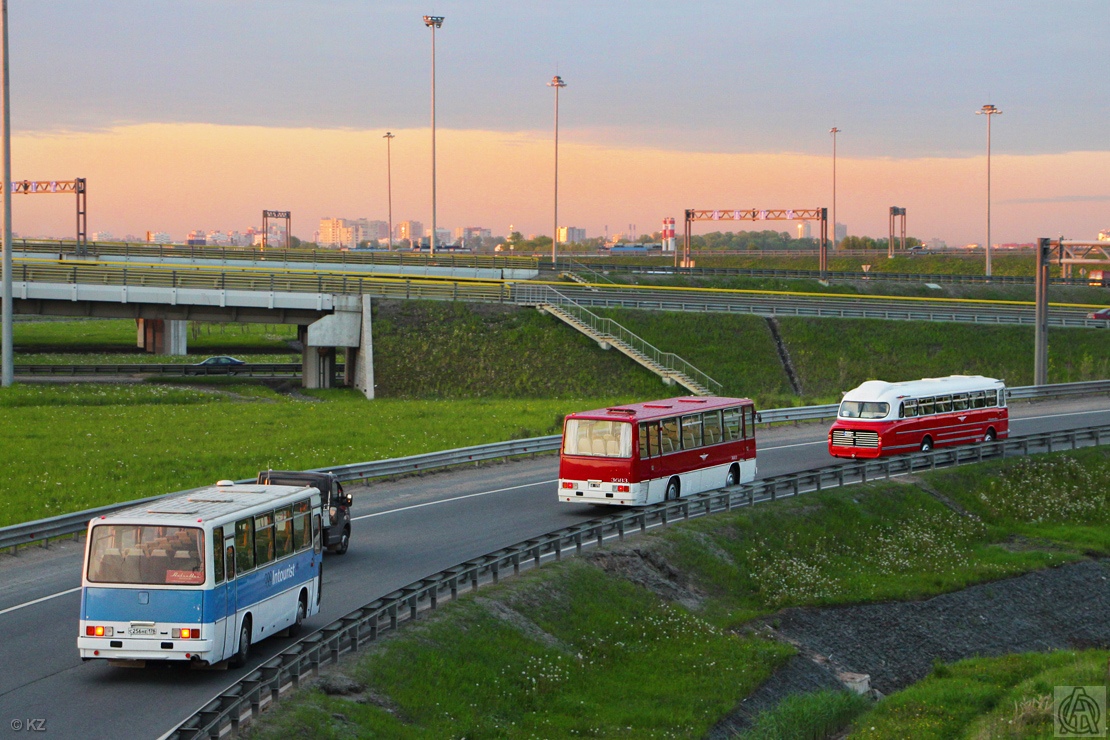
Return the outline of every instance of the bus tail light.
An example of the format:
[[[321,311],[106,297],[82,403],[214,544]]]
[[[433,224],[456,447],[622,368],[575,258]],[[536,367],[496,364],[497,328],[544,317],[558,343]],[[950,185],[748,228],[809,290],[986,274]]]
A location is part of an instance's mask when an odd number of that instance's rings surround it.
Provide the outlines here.
[[[174,639],[200,639],[200,628],[174,628],[171,632],[171,637]]]
[[[99,637],[111,637],[114,633],[114,628],[109,626],[101,626],[87,625],[85,632],[86,636]]]
[[[625,484],[621,484],[616,486],[617,492],[626,493],[630,492],[630,486]]]
[[[574,487],[574,483],[569,481],[562,481],[561,485],[563,489],[573,489]]]

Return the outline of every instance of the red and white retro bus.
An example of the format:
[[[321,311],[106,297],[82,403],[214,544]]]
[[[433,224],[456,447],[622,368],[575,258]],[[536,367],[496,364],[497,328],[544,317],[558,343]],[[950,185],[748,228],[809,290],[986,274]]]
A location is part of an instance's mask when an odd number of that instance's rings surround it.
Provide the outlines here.
[[[755,409],[751,399],[689,396],[620,406],[572,414],[565,418],[559,470],[559,497],[561,501],[622,505],[646,505],[753,480],[756,473]]]
[[[1008,414],[1005,385],[1002,381],[981,376],[952,375],[947,377],[892,383],[875,380],[866,382],[845,394],[828,436],[828,448],[831,456],[847,458],[870,458],[919,451],[929,451],[935,447],[991,441],[1008,436]]]

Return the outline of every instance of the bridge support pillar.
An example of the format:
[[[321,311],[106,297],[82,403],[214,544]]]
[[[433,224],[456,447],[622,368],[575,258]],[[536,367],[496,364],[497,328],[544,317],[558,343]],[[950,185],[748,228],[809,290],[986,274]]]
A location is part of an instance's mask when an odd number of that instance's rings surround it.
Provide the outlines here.
[[[302,362],[302,385],[306,388],[332,388],[335,384],[336,347],[355,348],[354,355],[357,362],[363,330],[363,318],[364,308],[362,299],[357,296],[336,296],[335,312],[322,318],[310,325],[298,327],[298,337],[303,345]],[[348,351],[348,365],[352,353]]]
[[[182,356],[187,354],[187,322],[179,320],[145,319],[137,319],[137,346],[144,349],[149,353],[176,356]]]
[[[375,398],[375,390],[373,364],[373,351],[371,309],[371,296],[362,296],[360,343],[358,347],[347,347],[347,360],[345,368],[346,376],[346,384],[360,391],[369,399]]]

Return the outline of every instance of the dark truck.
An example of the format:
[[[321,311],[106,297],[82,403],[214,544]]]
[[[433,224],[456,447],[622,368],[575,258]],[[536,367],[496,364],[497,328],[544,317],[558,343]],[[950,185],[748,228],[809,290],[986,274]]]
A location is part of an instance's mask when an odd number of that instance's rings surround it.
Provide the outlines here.
[[[335,474],[324,472],[308,472],[267,470],[259,473],[256,483],[266,485],[287,485],[310,486],[317,488],[321,492],[323,515],[323,546],[338,554],[343,554],[348,550],[351,531],[351,523],[350,508],[352,504],[352,495],[344,493],[341,483]]]

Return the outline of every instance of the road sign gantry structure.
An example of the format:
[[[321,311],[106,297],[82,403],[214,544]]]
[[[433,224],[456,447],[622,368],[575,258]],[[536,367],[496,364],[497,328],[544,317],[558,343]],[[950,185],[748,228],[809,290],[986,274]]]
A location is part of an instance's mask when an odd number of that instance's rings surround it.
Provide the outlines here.
[[[685,219],[683,253],[683,266],[690,266],[691,222],[699,221],[818,221],[820,225],[819,252],[819,269],[823,278],[828,271],[827,256],[828,234],[828,221],[827,208],[805,209],[685,209]],[[676,252],[676,268],[678,265],[678,256]]]
[[[87,185],[85,178],[77,178],[69,181],[47,180],[23,180],[11,182],[11,194],[61,194],[72,193],[76,195],[76,240],[75,255],[84,257],[87,253],[87,205],[86,201]]]

